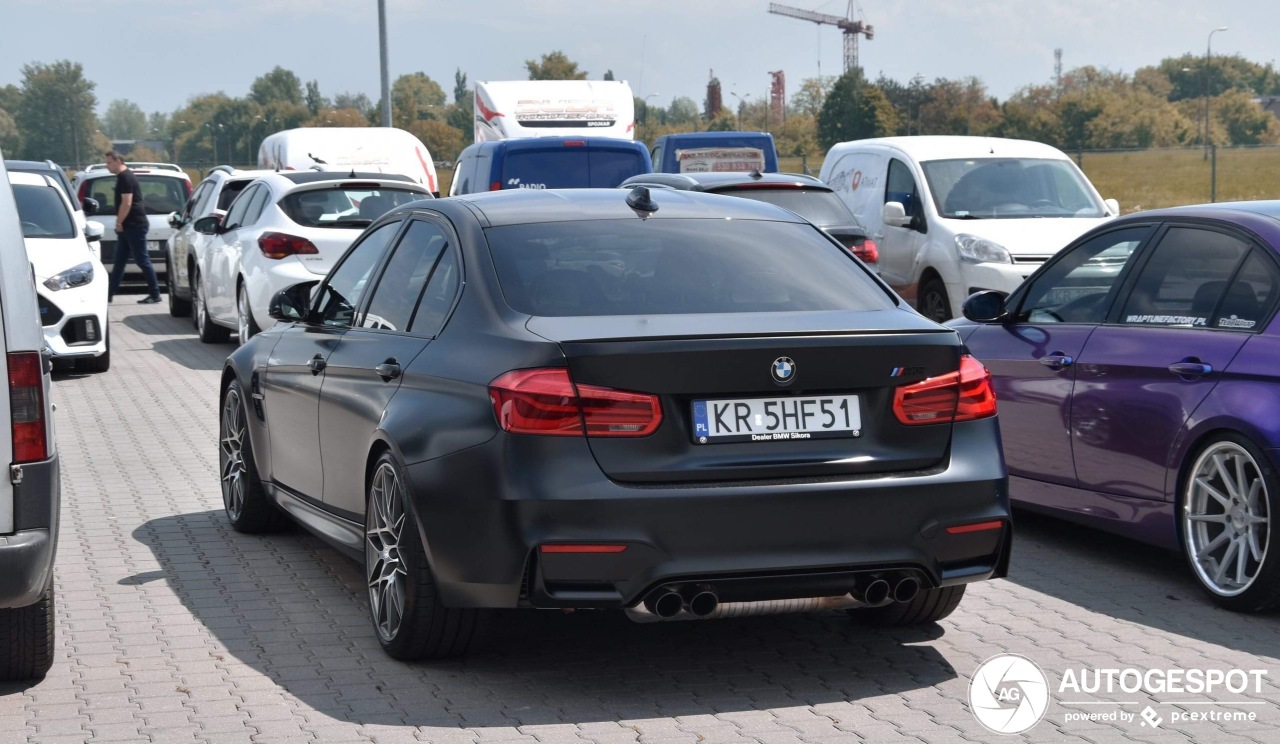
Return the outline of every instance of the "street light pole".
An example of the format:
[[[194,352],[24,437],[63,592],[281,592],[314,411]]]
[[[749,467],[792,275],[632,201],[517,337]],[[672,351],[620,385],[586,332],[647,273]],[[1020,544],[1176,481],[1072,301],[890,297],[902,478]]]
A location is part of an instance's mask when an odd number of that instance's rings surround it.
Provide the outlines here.
[[[1204,82],[1203,90],[1205,99],[1204,112],[1204,159],[1208,159],[1211,136],[1210,101],[1209,81],[1211,58],[1211,45],[1212,37],[1215,33],[1228,30],[1228,27],[1219,27],[1214,29],[1209,33],[1206,48],[1206,60],[1203,78]]]
[[[379,37],[380,49],[381,99],[381,122],[383,127],[392,127],[390,91],[388,45],[387,38],[386,0],[378,0]]]
[[[651,98],[662,94],[659,93],[651,93],[643,97],[644,107],[643,124],[646,130],[646,135],[648,135],[649,106],[648,101]]]

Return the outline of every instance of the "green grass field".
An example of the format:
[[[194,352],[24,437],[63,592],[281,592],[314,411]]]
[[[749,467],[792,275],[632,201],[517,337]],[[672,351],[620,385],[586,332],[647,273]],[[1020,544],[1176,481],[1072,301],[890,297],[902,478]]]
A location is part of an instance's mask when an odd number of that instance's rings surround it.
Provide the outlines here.
[[[1205,160],[1202,149],[1183,149],[1106,152],[1085,152],[1081,160],[1082,168],[1104,198],[1116,198],[1124,213],[1155,208],[1210,202],[1211,161]],[[1265,199],[1280,199],[1280,147],[1219,149],[1217,160],[1217,201]],[[780,158],[780,169],[789,172],[802,172],[801,158]],[[809,158],[808,163],[811,172],[817,175],[821,168],[822,158]]]

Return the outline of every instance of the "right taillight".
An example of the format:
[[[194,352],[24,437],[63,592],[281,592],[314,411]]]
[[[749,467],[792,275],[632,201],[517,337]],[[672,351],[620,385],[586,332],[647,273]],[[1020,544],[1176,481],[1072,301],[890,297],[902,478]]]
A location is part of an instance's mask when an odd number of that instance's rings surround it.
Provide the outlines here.
[[[874,264],[878,263],[878,247],[874,240],[867,238],[860,242],[850,246],[850,251],[866,264]]]
[[[318,248],[310,241],[301,237],[275,232],[268,232],[259,237],[258,244],[261,251],[266,257],[276,260],[282,259],[292,255],[311,255],[318,254]]]
[[[961,355],[960,370],[899,388],[895,391],[893,410],[899,421],[906,425],[921,425],[973,420],[996,415],[997,410],[995,394],[990,382],[990,374],[983,364],[970,355]]]
[[[507,432],[522,434],[605,437],[637,437],[652,434],[662,421],[660,401],[657,396],[588,385],[575,385],[565,368],[544,368],[511,371],[497,378],[489,385],[490,397],[500,426]]]
[[[14,352],[8,354],[8,362],[13,450],[13,460],[15,464],[38,462],[48,459],[47,435],[44,408],[44,396],[42,362],[40,352]]]

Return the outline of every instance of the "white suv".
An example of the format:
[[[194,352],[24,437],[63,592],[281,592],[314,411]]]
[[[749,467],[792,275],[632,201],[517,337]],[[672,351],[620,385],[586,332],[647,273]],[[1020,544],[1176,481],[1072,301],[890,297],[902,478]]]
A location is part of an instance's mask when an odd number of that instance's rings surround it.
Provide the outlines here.
[[[0,160],[0,265],[0,353],[6,358],[9,383],[0,395],[0,430],[7,435],[0,447],[0,461],[9,463],[9,475],[0,481],[0,600],[0,681],[40,678],[49,670],[54,657],[55,619],[53,573],[60,508],[60,479],[50,403],[49,366],[42,357],[43,339],[38,318],[36,295],[18,213],[5,166]]]
[[[192,194],[190,178],[179,166],[171,164],[128,162],[128,167],[137,176],[143,196],[143,205],[149,221],[147,238],[148,252],[161,284],[165,282],[165,245],[173,230],[169,223],[169,216],[174,212],[181,211]],[[101,260],[109,274],[115,256],[116,236],[114,229],[118,208],[114,193],[116,176],[107,170],[105,164],[95,164],[74,175],[73,187],[82,203],[86,197],[94,199],[99,206],[97,212],[87,218],[102,225],[104,230],[104,238],[101,244]],[[122,283],[135,283],[141,281],[141,271],[131,261]]]
[[[240,192],[257,178],[274,173],[268,170],[239,170],[226,165],[215,167],[197,187],[183,210],[169,214],[169,225],[174,231],[166,243],[165,267],[167,275],[169,311],[173,317],[184,317],[190,315],[192,298],[192,279],[202,251],[211,237],[194,231],[194,221],[207,216],[223,216]]]
[[[14,197],[38,298],[39,319],[44,331],[44,342],[53,357],[74,362],[80,371],[103,372],[109,368],[110,360],[107,315],[109,277],[89,244],[101,238],[102,227],[89,221],[82,230],[73,217],[74,211],[66,195],[53,177],[43,174],[10,172],[8,179]]]

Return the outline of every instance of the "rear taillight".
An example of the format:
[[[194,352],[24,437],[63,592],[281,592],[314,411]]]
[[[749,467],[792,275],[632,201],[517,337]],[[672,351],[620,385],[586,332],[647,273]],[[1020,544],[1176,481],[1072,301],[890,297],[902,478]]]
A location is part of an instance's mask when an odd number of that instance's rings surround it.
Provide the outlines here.
[[[899,388],[895,392],[893,409],[898,420],[905,425],[920,425],[972,420],[996,415],[996,398],[990,382],[990,375],[984,365],[970,355],[961,355],[960,370]]]
[[[277,260],[285,258],[291,255],[311,255],[318,254],[318,248],[310,241],[301,237],[275,232],[268,232],[260,236],[258,240],[259,248],[266,257]]]
[[[499,423],[506,432],[524,434],[605,437],[636,437],[649,435],[657,429],[662,419],[660,402],[657,396],[586,385],[574,385],[566,368],[545,368],[511,371],[497,378],[489,385],[490,397]]]
[[[563,142],[563,146],[568,147],[586,147],[586,142],[582,140],[568,140]]]
[[[8,354],[8,361],[13,449],[13,459],[16,464],[42,461],[48,459],[48,453],[44,401],[42,362],[40,352],[14,352]]]
[[[502,185],[500,181],[495,181],[490,184],[489,191],[496,191],[502,189]]]
[[[874,264],[878,263],[878,245],[872,240],[868,238],[850,246],[850,251],[866,264]]]
[[[89,183],[87,179],[81,183],[78,190],[77,196],[82,206],[89,192]]]

